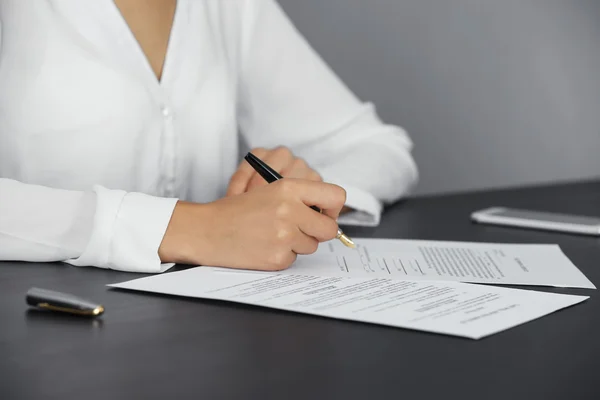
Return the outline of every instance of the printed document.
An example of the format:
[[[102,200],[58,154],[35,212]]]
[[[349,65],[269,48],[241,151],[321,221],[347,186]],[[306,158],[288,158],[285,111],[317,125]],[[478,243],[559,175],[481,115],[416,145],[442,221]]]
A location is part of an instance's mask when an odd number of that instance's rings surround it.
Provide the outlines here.
[[[321,244],[316,253],[308,256],[299,256],[296,262],[288,269],[280,272],[286,274],[303,274],[323,276],[363,276],[399,279],[449,281],[496,284],[552,286],[595,289],[594,284],[567,258],[558,245],[532,245],[408,240],[378,239],[355,239],[356,249],[347,248],[336,240]]]
[[[478,339],[508,329],[586,300],[587,296],[566,295],[453,282],[404,281],[387,278],[365,276],[357,277],[251,273],[203,267],[151,276],[109,286],[118,288],[198,298],[222,300],[340,319],[349,320],[465,337]]]

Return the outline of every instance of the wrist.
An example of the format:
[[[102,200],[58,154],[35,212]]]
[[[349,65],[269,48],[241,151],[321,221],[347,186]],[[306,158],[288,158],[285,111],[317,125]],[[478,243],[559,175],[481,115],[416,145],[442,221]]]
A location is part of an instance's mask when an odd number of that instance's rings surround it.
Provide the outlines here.
[[[162,262],[170,263],[189,264],[202,264],[203,260],[210,259],[210,250],[214,247],[210,243],[210,217],[211,213],[209,204],[201,204],[183,201],[178,201],[173,211],[171,219],[167,228],[159,249],[159,256]]]

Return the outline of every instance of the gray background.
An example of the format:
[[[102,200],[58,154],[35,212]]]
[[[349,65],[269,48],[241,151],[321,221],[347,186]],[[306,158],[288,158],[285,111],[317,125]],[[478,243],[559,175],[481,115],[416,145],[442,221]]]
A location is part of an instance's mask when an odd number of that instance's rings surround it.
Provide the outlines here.
[[[417,193],[426,194],[600,177],[600,1],[584,0],[279,0],[281,4],[300,30],[320,54],[361,99],[374,102],[384,121],[400,125],[406,129],[415,143],[414,153],[422,177]]]

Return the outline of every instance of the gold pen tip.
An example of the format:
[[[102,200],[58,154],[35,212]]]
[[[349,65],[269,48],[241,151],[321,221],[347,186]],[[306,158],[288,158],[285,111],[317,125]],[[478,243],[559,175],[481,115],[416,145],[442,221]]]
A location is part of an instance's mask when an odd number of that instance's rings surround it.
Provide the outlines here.
[[[339,232],[337,238],[347,247],[352,248],[356,248],[356,246],[354,242],[347,236],[343,233]]]

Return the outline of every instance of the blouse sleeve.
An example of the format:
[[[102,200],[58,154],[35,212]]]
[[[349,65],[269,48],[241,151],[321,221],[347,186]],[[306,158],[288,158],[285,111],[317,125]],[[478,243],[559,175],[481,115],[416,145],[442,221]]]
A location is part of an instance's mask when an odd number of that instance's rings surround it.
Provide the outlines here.
[[[150,196],[143,194],[107,189],[97,185],[89,191],[73,191],[23,183],[12,179],[0,178],[0,260],[48,262],[62,261],[79,266],[90,266],[136,272],[161,272],[173,265],[161,263],[158,250],[177,200]]]
[[[288,146],[296,155],[304,159],[321,174],[324,180],[344,187],[347,192],[347,205],[356,211],[340,217],[339,223],[366,225],[378,225],[382,207],[407,195],[418,179],[417,169],[411,154],[413,144],[406,132],[400,127],[383,123],[377,116],[374,106],[357,98],[314,51],[274,0],[248,0],[243,18],[239,90],[240,94],[239,117],[242,134],[250,147]]]

